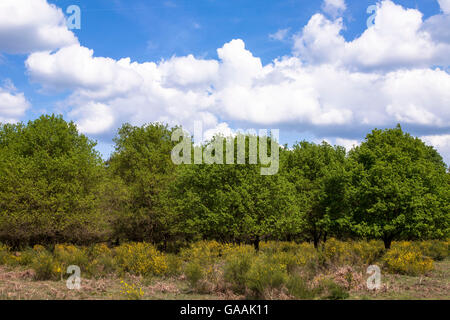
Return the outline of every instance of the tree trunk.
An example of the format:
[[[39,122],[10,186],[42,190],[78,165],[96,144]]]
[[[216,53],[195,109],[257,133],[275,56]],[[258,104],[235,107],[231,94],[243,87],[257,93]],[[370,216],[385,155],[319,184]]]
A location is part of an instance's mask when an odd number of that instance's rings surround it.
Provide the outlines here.
[[[318,247],[319,242],[319,238],[316,236],[315,235],[313,240],[314,242],[314,248],[317,249]]]
[[[385,244],[385,249],[390,249],[391,245],[392,239],[388,237],[384,237],[386,238],[383,238],[384,246]]]
[[[253,242],[254,247],[256,251],[260,251],[259,250],[260,237],[258,235]]]

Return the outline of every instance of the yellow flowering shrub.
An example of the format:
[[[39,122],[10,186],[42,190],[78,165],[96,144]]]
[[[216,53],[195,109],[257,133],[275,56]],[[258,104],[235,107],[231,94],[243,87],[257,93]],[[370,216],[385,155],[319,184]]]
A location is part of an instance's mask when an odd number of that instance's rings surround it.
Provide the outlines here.
[[[88,257],[87,249],[82,247],[78,247],[70,244],[57,244],[54,249],[54,258],[58,261],[60,266],[64,269],[71,265],[75,265],[79,267],[84,276],[92,274],[90,269],[89,271],[90,262],[89,255]]]
[[[323,248],[323,254],[328,264],[332,264],[339,265],[348,263],[349,260],[352,260],[352,254],[353,254],[351,246],[348,242],[339,241],[334,238],[329,238],[331,239],[327,240]]]
[[[47,251],[40,251],[36,255],[32,261],[32,267],[35,272],[35,280],[56,280],[61,279],[63,271],[63,267],[60,262],[56,260],[53,254]]]
[[[382,242],[374,240],[368,241],[339,241],[331,237],[325,244],[323,249],[323,253],[327,263],[334,265],[369,265],[380,259],[384,251],[384,246]]]
[[[421,241],[416,243],[425,256],[429,257],[436,261],[441,261],[445,259],[445,258],[449,256],[449,242],[443,241],[433,240],[430,240],[426,241]]]
[[[225,281],[229,283],[232,287],[235,292],[240,293],[244,293],[246,286],[247,279],[247,275],[251,267],[254,260],[256,259],[257,255],[253,247],[249,246],[238,246],[232,251],[228,252],[225,260],[224,271],[224,277]]]
[[[106,276],[115,272],[116,268],[114,261],[113,252],[105,243],[101,243],[93,245],[89,249],[89,255],[90,261],[88,267],[90,274],[95,277]]]
[[[188,248],[183,248],[180,253],[181,257],[186,261],[190,261],[195,260],[202,265],[213,264],[217,259],[223,255],[233,247],[229,245],[223,245],[215,241],[199,241],[194,243]]]
[[[246,276],[246,285],[247,289],[251,292],[252,297],[257,298],[263,298],[267,290],[278,289],[285,285],[288,279],[288,275],[286,265],[274,262],[267,259],[267,257],[261,256],[254,260]]]
[[[123,272],[128,272],[133,274],[146,276],[157,275],[162,275],[166,273],[168,267],[165,255],[157,250],[154,246],[148,243],[141,242],[137,243],[127,243],[115,248],[115,254],[114,261],[117,267]]]
[[[391,249],[387,251],[383,258],[385,265],[386,269],[391,272],[404,274],[411,275],[417,275],[424,274],[433,269],[433,261],[431,258],[424,256],[422,252],[419,247],[415,245],[408,241],[404,241],[400,242],[393,242]]]
[[[0,244],[0,264],[8,264],[11,255],[9,247],[3,244]]]
[[[138,287],[135,285],[130,285],[123,281],[121,281],[121,293],[129,300],[141,300],[144,295],[144,291],[141,289],[143,288]]]

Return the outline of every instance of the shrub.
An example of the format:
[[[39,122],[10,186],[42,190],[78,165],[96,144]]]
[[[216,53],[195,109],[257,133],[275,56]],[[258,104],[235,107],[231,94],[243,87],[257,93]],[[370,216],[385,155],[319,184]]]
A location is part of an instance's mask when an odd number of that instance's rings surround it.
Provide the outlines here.
[[[90,274],[95,277],[105,276],[115,272],[116,271],[116,267],[113,255],[113,251],[105,244],[101,243],[102,244],[96,244],[92,246],[88,249],[88,254],[90,261],[88,267]]]
[[[324,295],[322,299],[335,300],[343,300],[348,298],[349,294],[347,290],[343,287],[333,281],[329,279],[327,279],[322,281],[320,285],[320,289],[319,290],[324,293]]]
[[[252,247],[250,251],[245,247],[241,247],[240,250],[236,250],[233,254],[229,254],[226,260],[224,268],[224,277],[225,281],[231,284],[232,288],[235,292],[240,294],[244,292],[246,287],[247,275],[251,267],[252,263],[256,256]]]
[[[46,251],[40,251],[34,258],[32,262],[32,267],[35,272],[35,280],[57,280],[61,278],[62,272],[63,270],[61,266],[50,252]]]
[[[374,240],[368,241],[356,241],[350,243],[352,250],[356,258],[351,262],[354,264],[370,265],[374,263],[381,258],[385,250],[384,244],[382,241]]]
[[[185,268],[184,272],[188,281],[189,281],[191,287],[194,289],[198,288],[199,282],[203,277],[203,272],[202,268],[199,264],[199,263],[194,261],[187,264]]]
[[[436,261],[441,261],[445,259],[449,254],[449,246],[447,242],[440,241],[436,240],[431,240],[429,241],[423,241],[418,243],[419,248],[420,248],[424,255],[431,258]]]
[[[255,297],[259,298],[263,298],[266,290],[276,289],[280,289],[286,282],[288,277],[286,269],[286,265],[275,263],[272,262],[265,257],[258,257],[254,262],[248,272],[247,277],[247,287]]]
[[[80,267],[81,271],[85,273],[90,274],[89,265],[89,258],[85,248],[80,248],[73,245],[67,244],[57,244],[54,249],[54,258],[59,262],[60,266],[64,269],[71,265],[75,265]]]
[[[176,276],[182,273],[182,260],[181,258],[174,254],[167,254],[166,256],[167,266],[167,270],[166,274],[169,276]]]
[[[190,247],[181,249],[180,256],[186,261],[190,261],[195,260],[199,263],[204,266],[214,264],[217,260],[217,259],[225,254],[225,251],[229,250],[233,247],[229,245],[223,245],[215,241],[200,241],[193,243]]]
[[[3,244],[0,244],[0,264],[8,264],[8,261],[9,263],[11,253],[10,252],[10,248],[7,246]]]
[[[142,242],[140,243],[127,243],[115,248],[115,256],[114,261],[119,270],[123,272],[128,272],[137,275],[149,276],[156,275],[162,275],[166,273],[168,267],[165,255],[156,250],[156,249],[153,245]]]
[[[433,261],[430,257],[425,257],[420,249],[416,246],[407,241],[402,242],[397,242],[393,243],[392,248],[384,255],[383,259],[385,263],[387,270],[391,272],[404,274],[411,275],[417,275],[424,274],[429,271],[433,270]]]
[[[312,299],[316,296],[317,292],[317,290],[309,287],[306,280],[301,277],[302,276],[296,275],[290,275],[288,278],[286,285],[289,294],[299,299]]]

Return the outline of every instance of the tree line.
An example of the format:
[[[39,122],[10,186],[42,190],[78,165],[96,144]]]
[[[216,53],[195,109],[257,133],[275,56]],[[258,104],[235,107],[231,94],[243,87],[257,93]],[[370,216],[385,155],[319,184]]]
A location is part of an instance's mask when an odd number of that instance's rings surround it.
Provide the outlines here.
[[[291,147],[279,146],[279,172],[273,175],[261,175],[262,163],[233,165],[225,164],[174,164],[170,154],[178,142],[171,139],[174,128],[158,122],[142,126],[122,125],[114,138],[115,150],[105,162],[95,148],[96,142],[79,133],[74,122],[66,122],[62,116],[44,115],[28,123],[0,124],[0,241],[15,247],[66,242],[80,244],[106,241],[113,245],[128,241],[148,241],[165,250],[173,250],[185,243],[202,239],[238,243],[252,243],[257,249],[261,240],[310,241],[317,247],[331,237],[342,239],[382,239],[387,249],[394,240],[446,239],[450,234],[450,174],[444,161],[435,149],[397,127],[383,130],[375,129],[367,135],[362,143],[347,152],[344,147],[300,141]],[[206,149],[211,142],[192,148]],[[244,135],[247,151],[250,136]]]

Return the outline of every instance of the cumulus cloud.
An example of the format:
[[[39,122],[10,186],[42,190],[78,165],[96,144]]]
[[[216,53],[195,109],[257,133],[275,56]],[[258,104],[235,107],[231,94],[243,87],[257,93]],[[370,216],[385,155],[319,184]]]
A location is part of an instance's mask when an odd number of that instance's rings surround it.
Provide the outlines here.
[[[25,112],[31,105],[25,97],[23,93],[17,91],[13,84],[10,80],[6,80],[3,85],[0,89],[0,122],[17,122],[18,120]]]
[[[349,148],[356,144],[367,131],[376,127],[392,127],[398,122],[406,124],[421,135],[430,136],[437,129],[441,134],[450,132],[450,75],[445,69],[449,63],[449,42],[431,32],[432,24],[442,25],[447,18],[446,14],[440,14],[423,21],[422,15],[417,9],[406,9],[387,0],[379,3],[375,24],[352,41],[345,40],[341,33],[345,26],[341,17],[330,20],[320,13],[313,15],[301,32],[294,37],[293,55],[277,59],[265,65],[246,48],[243,40],[237,39],[230,41],[217,50],[218,59],[199,59],[192,55],[171,58],[157,62],[136,63],[127,58],[118,60],[95,56],[93,50],[76,43],[64,47],[56,51],[35,52],[27,58],[26,67],[31,79],[50,91],[70,90],[72,94],[64,103],[82,131],[94,135],[106,134],[125,121],[135,124],[157,121],[180,124],[191,132],[194,120],[202,120],[204,129],[210,135],[215,132],[230,133],[232,124],[292,130],[311,133],[319,139],[325,139]],[[331,2],[337,7],[345,10],[345,2]]]
[[[351,41],[346,41],[342,35],[343,25],[342,17],[331,21],[321,14],[315,14],[301,32],[295,36],[295,42],[294,49],[295,53],[310,63],[314,64],[321,63],[330,63],[340,65],[349,69],[366,71],[371,70],[391,70],[415,67],[429,67],[435,65],[448,65],[450,61],[450,44],[446,42],[436,42],[431,32],[426,28],[427,23],[422,20],[423,16],[421,12],[415,9],[407,9],[388,0],[377,4],[377,12],[373,26],[365,30],[362,35]],[[446,21],[449,17],[443,17]]]
[[[27,53],[42,50],[53,50],[71,44],[79,42],[72,32],[67,29],[65,19],[62,10],[44,0],[0,0],[0,52],[11,53]]]

